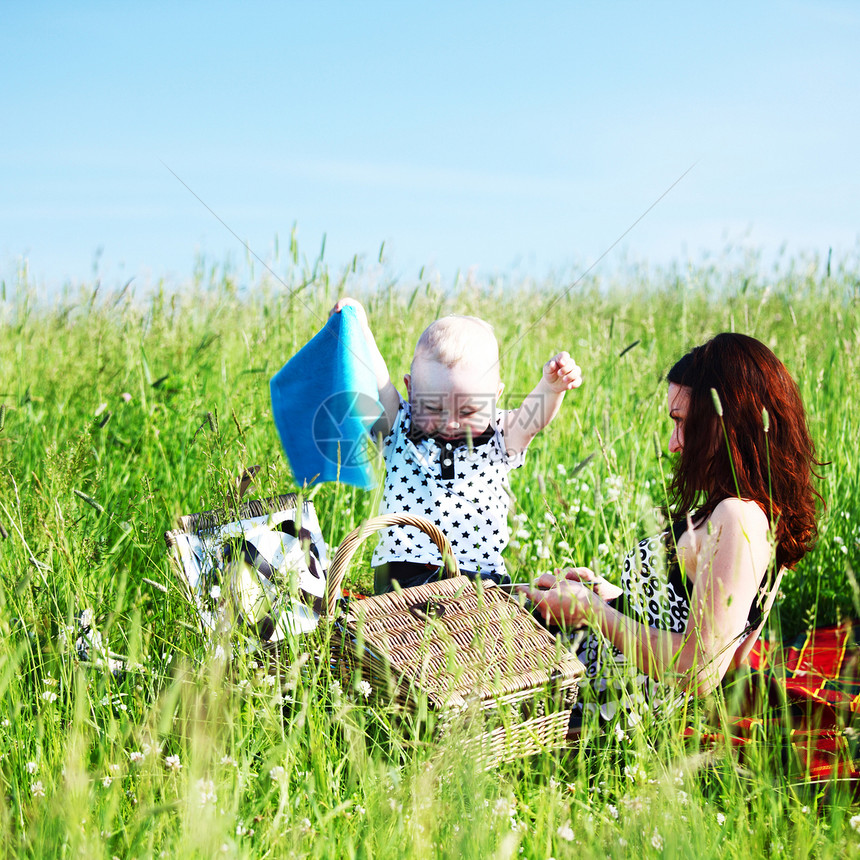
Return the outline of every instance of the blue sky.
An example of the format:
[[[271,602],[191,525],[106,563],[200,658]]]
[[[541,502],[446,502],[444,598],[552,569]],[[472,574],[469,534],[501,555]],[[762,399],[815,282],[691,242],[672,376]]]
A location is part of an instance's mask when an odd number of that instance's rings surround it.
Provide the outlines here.
[[[260,256],[272,262],[276,234],[283,252],[295,223],[301,252],[312,260],[326,234],[326,261],[336,267],[357,255],[374,262],[383,243],[390,272],[408,282],[424,264],[447,278],[476,266],[479,276],[576,272],[599,256],[692,165],[696,165],[607,256],[607,266],[629,259],[659,264],[721,253],[727,245],[761,250],[763,258],[819,252],[856,257],[860,246],[860,5],[851,2],[597,3],[508,2],[84,3],[5,3],[0,14],[0,93],[4,130],[0,140],[0,276],[12,281],[22,260],[27,260],[32,283],[46,288],[92,280],[95,256],[104,281],[183,282],[199,254],[211,263],[246,260],[243,245],[166,169],[165,163]]]

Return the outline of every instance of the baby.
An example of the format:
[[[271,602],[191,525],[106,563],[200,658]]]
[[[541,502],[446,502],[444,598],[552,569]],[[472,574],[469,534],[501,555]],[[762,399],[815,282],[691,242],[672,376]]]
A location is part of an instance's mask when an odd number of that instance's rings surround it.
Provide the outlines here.
[[[556,416],[567,390],[581,386],[581,370],[566,351],[556,355],[544,365],[542,378],[518,409],[496,412],[496,404],[504,386],[500,380],[498,344],[489,323],[471,316],[448,316],[434,322],[420,335],[409,373],[404,378],[409,402],[403,400],[392,381],[360,303],[348,297],[336,302],[333,313],[348,305],[356,308],[373,361],[383,415],[373,432],[382,435],[382,453],[387,468],[381,512],[407,512],[430,519],[447,535],[462,572],[501,583],[510,582],[501,554],[510,537],[507,523],[509,470],[522,466],[527,445]],[[435,580],[440,576],[441,554],[430,538],[412,528],[394,527],[382,533],[373,556],[376,593],[391,590],[392,580],[407,588]]]

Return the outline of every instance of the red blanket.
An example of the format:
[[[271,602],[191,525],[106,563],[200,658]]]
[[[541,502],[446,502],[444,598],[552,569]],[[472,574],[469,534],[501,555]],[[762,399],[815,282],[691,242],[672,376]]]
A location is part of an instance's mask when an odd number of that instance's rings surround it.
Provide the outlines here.
[[[860,622],[847,622],[840,625],[814,629],[786,643],[757,642],[749,658],[751,675],[728,686],[727,693],[728,712],[742,715],[728,719],[732,743],[743,748],[758,740],[772,744],[787,741],[796,753],[802,777],[813,782],[836,778],[860,782],[859,734],[852,726],[860,709]],[[715,732],[702,739],[716,741],[723,736]]]

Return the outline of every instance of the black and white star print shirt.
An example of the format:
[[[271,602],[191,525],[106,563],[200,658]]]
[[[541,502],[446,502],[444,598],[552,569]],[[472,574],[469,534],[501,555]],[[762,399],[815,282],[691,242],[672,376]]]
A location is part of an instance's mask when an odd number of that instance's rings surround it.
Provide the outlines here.
[[[393,427],[383,441],[383,457],[386,464],[386,478],[380,513],[406,512],[427,518],[439,526],[449,539],[456,558],[462,570],[477,573],[505,574],[505,566],[501,554],[509,539],[507,516],[510,495],[508,472],[523,465],[525,453],[506,454],[500,412],[482,435],[474,439],[471,450],[465,440],[448,440],[423,437],[413,440],[409,404],[401,399],[400,407]],[[372,560],[374,566],[395,561],[441,564],[441,554],[428,536],[411,527],[394,527],[382,532]]]

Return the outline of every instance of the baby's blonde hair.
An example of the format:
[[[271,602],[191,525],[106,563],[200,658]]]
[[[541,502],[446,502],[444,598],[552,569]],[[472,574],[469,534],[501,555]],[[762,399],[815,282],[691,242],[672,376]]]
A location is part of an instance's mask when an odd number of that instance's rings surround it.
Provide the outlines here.
[[[491,325],[482,319],[473,316],[459,315],[450,315],[434,321],[424,330],[417,343],[413,360],[420,359],[438,362],[450,368],[462,362],[471,363],[477,362],[486,363],[488,367],[498,363],[499,357],[498,344]]]

